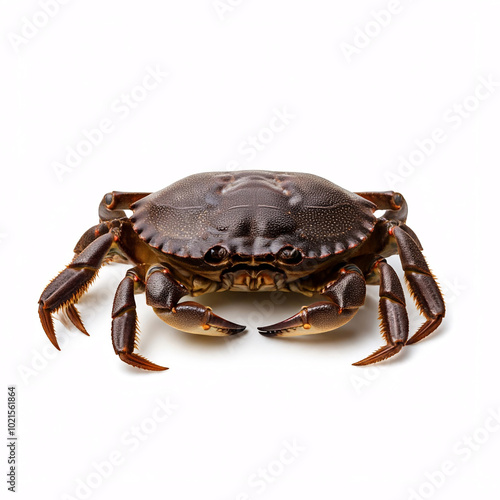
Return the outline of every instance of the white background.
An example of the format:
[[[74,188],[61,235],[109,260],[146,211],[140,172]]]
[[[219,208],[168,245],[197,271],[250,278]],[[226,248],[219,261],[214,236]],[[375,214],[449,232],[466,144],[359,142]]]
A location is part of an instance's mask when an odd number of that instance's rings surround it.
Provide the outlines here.
[[[2,216],[0,221],[2,270],[2,384],[18,386],[18,499],[112,498],[297,499],[308,498],[455,499],[499,497],[500,406],[497,280],[498,217],[496,209],[500,94],[499,1],[308,1],[223,0],[217,10],[211,0],[125,2],[88,0],[49,4],[50,18],[44,14],[40,1],[1,2]],[[43,333],[37,314],[37,301],[45,285],[71,260],[73,246],[85,229],[97,223],[97,205],[109,190],[155,191],[190,173],[234,168],[302,171],[318,174],[352,191],[398,189],[410,203],[408,223],[421,238],[428,262],[441,283],[448,305],[445,321],[434,335],[372,369],[350,366],[382,345],[377,318],[377,288],[370,287],[365,305],[350,323],[338,331],[304,338],[270,339],[257,334],[256,327],[293,315],[308,299],[289,295],[278,305],[265,294],[220,294],[201,298],[222,316],[249,325],[245,333],[226,339],[189,335],[169,328],[137,297],[141,332],[141,354],[171,370],[151,374],[125,365],[114,354],[110,339],[110,313],[114,290],[127,269],[122,264],[107,267],[78,306],[91,337],[55,322],[63,351],[57,353]],[[78,164],[61,171],[69,148],[83,147],[84,134],[104,121],[111,128]],[[277,109],[294,116],[271,140],[265,130]],[[150,90],[137,89],[151,68],[167,74]],[[256,154],[244,153],[249,137],[260,134],[268,142]],[[408,294],[412,333],[422,323]],[[403,280],[397,255],[389,260]],[[402,168],[402,158],[411,158],[415,168]],[[121,102],[127,94],[138,98],[130,106]],[[170,401],[169,418],[158,401]],[[417,141],[427,146],[427,154],[418,152]]]

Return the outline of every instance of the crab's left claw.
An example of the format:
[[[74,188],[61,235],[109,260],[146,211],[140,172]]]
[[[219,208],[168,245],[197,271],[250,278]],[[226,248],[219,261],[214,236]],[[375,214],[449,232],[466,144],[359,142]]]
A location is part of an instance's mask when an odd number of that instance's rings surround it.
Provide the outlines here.
[[[298,313],[283,321],[271,325],[257,328],[261,334],[267,336],[294,336],[315,334],[329,331],[337,328],[345,324],[354,316],[358,309],[364,302],[366,290],[365,280],[359,268],[351,263],[338,271],[333,280],[327,284],[321,293],[329,301],[320,301],[302,308]]]
[[[287,319],[274,324],[262,327],[258,327],[259,333],[265,336],[284,336],[288,337],[314,334],[326,332],[340,327],[349,321],[357,311],[357,308],[348,308],[342,309],[332,302],[323,301],[314,303],[310,306],[304,306],[299,312]]]

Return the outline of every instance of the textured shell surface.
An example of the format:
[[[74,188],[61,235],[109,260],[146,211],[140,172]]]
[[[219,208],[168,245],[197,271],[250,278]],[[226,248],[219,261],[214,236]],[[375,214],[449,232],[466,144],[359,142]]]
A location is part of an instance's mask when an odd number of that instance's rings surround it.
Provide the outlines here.
[[[297,246],[307,257],[316,258],[341,253],[360,244],[373,229],[376,219],[374,215],[375,205],[361,197],[321,177],[311,174],[292,172],[255,171],[209,172],[190,175],[159,191],[151,194],[132,205],[134,230],[150,245],[168,254],[196,258],[202,258],[209,249],[217,245],[225,246],[230,252],[245,255],[260,255],[277,252],[285,246]]]

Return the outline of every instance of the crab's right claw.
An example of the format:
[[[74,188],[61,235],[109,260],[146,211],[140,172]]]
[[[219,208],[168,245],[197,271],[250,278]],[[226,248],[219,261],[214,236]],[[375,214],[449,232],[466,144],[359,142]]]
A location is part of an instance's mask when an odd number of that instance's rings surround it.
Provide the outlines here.
[[[231,322],[213,313],[211,308],[192,301],[178,302],[182,297],[188,294],[187,289],[175,279],[170,270],[159,265],[152,268],[146,278],[146,302],[163,321],[174,328],[184,332],[214,336],[224,336],[236,334],[244,330],[245,326]]]
[[[186,301],[176,305],[170,309],[166,309],[154,307],[155,313],[164,321],[171,326],[177,329],[185,332],[213,336],[222,336],[233,335],[243,331],[246,327],[229,321],[213,313],[210,308],[193,301]]]

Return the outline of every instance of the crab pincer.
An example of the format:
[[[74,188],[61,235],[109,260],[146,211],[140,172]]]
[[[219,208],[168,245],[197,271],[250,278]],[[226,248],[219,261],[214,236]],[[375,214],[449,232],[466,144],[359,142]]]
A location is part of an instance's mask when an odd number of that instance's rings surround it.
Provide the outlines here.
[[[168,268],[161,266],[156,266],[150,270],[146,282],[146,301],[148,305],[152,306],[155,313],[165,322],[174,328],[185,332],[213,336],[223,336],[236,334],[244,330],[245,326],[231,322],[213,313],[212,309],[193,301],[186,301],[179,303],[179,299],[189,293],[186,287],[177,282]]]
[[[366,289],[365,281],[362,272],[357,266],[350,264],[338,270],[333,280],[328,283],[320,293],[328,300],[316,302],[309,306],[304,306],[299,312],[287,319],[278,323],[264,327],[257,328],[261,334],[267,336],[279,336],[286,337],[291,336],[308,335],[326,332],[340,327],[349,321],[363,304],[365,299]]]

